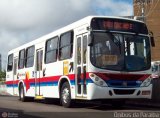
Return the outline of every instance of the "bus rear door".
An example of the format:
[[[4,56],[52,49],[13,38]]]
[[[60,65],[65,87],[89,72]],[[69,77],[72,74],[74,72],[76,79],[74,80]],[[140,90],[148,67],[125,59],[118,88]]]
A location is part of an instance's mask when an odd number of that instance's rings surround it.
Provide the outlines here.
[[[16,85],[17,75],[17,70],[18,62],[17,64],[18,60],[18,57],[14,57],[13,62],[14,63],[13,66],[13,95],[17,95],[18,91],[19,90],[14,89],[18,87],[14,86]]]
[[[36,71],[35,86],[35,97],[36,95],[35,99],[42,99],[43,97],[42,93],[41,92],[41,78],[43,77],[42,66],[43,54],[43,50],[42,49],[38,49],[37,51],[36,49]]]

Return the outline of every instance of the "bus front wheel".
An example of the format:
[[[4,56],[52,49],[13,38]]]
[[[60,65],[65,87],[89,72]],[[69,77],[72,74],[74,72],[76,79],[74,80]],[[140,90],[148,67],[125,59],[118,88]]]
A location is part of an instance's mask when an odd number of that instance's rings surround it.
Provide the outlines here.
[[[71,94],[70,87],[68,82],[64,82],[66,83],[63,83],[60,94],[60,99],[61,103],[63,106],[69,108],[67,107],[71,107]]]

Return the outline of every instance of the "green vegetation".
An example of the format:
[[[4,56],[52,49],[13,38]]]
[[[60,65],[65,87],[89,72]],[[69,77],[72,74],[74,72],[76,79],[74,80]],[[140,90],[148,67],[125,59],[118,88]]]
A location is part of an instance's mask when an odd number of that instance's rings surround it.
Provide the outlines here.
[[[6,77],[6,71],[0,71],[0,81],[4,81]]]

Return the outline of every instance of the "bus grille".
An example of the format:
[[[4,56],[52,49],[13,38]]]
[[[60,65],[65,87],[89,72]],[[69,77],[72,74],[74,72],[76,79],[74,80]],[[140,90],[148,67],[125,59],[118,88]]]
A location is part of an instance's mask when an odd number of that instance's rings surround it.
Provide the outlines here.
[[[135,90],[133,89],[128,90],[124,90],[114,89],[114,93],[118,95],[126,95],[133,94]]]
[[[114,80],[110,80],[108,81],[107,82],[108,86],[111,87],[118,87],[123,88],[134,87],[138,87],[142,84],[135,81],[122,81]]]

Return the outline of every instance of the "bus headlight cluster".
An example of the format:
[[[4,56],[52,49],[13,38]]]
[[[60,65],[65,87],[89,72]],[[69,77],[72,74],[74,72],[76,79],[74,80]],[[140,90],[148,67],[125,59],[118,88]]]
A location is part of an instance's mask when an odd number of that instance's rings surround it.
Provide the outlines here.
[[[142,82],[141,87],[146,87],[150,85],[152,80],[150,77],[146,79]]]
[[[89,74],[90,77],[96,85],[104,87],[108,86],[107,85],[105,81],[96,75],[92,73]]]

